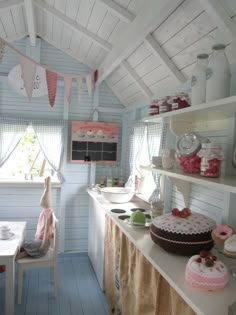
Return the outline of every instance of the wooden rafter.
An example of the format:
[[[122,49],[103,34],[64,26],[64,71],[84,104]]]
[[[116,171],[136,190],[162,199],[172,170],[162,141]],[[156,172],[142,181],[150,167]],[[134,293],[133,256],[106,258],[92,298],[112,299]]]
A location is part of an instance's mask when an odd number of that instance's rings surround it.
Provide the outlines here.
[[[28,30],[31,45],[34,46],[36,45],[36,37],[35,22],[34,11],[33,4],[32,0],[24,0],[25,11],[26,13],[26,18]]]
[[[126,30],[119,39],[116,44],[106,58],[99,68],[100,77],[99,82],[103,81],[106,77],[116,69],[120,63],[130,55],[144,40],[146,36],[157,28],[182,2],[182,0],[168,0],[164,1],[160,0],[148,0],[144,5],[139,14],[128,26]]]
[[[229,15],[228,14],[228,13],[222,5],[218,0],[198,0],[206,11],[209,16],[219,29],[228,38],[230,42],[234,41],[235,43],[236,39],[236,25]]]
[[[120,5],[117,3],[113,1],[109,0],[95,0],[103,4],[107,9],[113,13],[119,18],[123,21],[128,23],[133,21],[135,17],[135,15],[134,15],[128,11]]]
[[[186,81],[185,77],[184,76],[178,69],[171,59],[168,56],[158,43],[154,38],[153,36],[149,34],[145,39],[145,41],[144,41],[152,51],[155,54],[161,59],[163,63],[166,67],[170,73],[172,75],[180,82],[182,83]]]
[[[0,11],[1,13],[5,11],[7,11],[13,8],[20,7],[18,6],[22,6],[24,5],[24,1],[22,0],[10,0],[6,1],[1,1],[0,4]]]
[[[142,80],[132,68],[127,61],[124,60],[122,63],[122,65],[126,70],[135,83],[141,90],[144,95],[149,98],[151,98],[153,97],[153,93],[152,92],[145,84]]]
[[[34,2],[35,5],[41,9],[44,10],[52,15],[59,20],[68,27],[72,29],[72,30],[81,34],[107,51],[109,51],[112,49],[112,45],[95,34],[91,32],[81,25],[76,22],[70,18],[61,13],[60,11],[48,5],[47,3],[40,0],[38,0]]]

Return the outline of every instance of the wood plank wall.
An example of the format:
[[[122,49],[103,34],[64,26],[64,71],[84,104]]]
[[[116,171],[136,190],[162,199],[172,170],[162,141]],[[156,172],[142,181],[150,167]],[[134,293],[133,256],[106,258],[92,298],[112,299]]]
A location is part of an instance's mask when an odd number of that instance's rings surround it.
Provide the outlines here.
[[[63,223],[64,227],[60,232],[64,245],[64,251],[70,251],[87,252],[88,218],[88,195],[86,190],[89,180],[89,166],[85,164],[80,164],[70,163],[70,134],[71,120],[91,120],[91,116],[93,109],[93,97],[89,97],[84,85],[83,93],[80,102],[78,102],[75,86],[72,90],[72,101],[68,108],[68,116],[69,124],[68,128],[67,157],[64,170],[64,174],[66,182],[63,187],[65,195],[65,213],[61,213],[61,188],[52,188],[53,203],[53,207],[60,220],[61,215],[65,217],[61,219]],[[27,239],[31,240],[34,234],[38,216],[41,210],[39,202],[44,187],[27,187],[27,188],[16,186],[5,187],[1,184],[0,189],[0,219],[12,220],[14,219],[27,221]],[[0,86],[0,114],[16,117],[62,119],[64,111],[64,94],[63,87],[58,85],[55,104],[53,108],[50,107],[47,97],[33,98],[31,103],[24,97],[19,95],[8,86],[7,80],[1,77]],[[41,45],[41,63],[47,65],[49,68],[71,74],[81,74],[90,72],[90,69],[42,40]],[[99,87],[99,106],[103,107],[123,109],[123,106],[104,82]],[[0,76],[7,76],[8,72],[19,62],[18,57],[19,56],[6,47],[4,57],[0,67]],[[120,114],[99,114],[99,120],[108,121],[121,122],[121,118]],[[25,53],[26,39],[14,42],[14,46]]]

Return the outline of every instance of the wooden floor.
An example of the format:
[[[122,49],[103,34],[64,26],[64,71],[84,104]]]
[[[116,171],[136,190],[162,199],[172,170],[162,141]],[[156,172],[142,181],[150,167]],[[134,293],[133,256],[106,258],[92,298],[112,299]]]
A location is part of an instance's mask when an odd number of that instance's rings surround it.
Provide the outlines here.
[[[47,269],[30,270],[25,273],[23,291],[22,304],[20,305],[15,304],[15,315],[108,315],[108,310],[106,300],[104,295],[100,288],[89,260],[88,256],[84,254],[64,254],[59,256],[58,293],[58,297],[54,299],[53,289],[49,280],[49,273]],[[5,277],[3,272],[0,276],[0,315],[4,315],[4,289]]]

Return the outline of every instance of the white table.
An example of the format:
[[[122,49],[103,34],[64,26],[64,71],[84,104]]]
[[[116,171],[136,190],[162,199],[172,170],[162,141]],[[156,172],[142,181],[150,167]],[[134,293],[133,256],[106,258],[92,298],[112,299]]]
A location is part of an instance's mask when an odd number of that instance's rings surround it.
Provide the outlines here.
[[[5,270],[6,274],[5,281],[5,315],[14,315],[15,293],[15,257],[20,246],[23,242],[25,233],[26,222],[12,222],[0,221],[0,226],[7,225],[14,234],[9,240],[0,240],[0,265],[5,265]]]

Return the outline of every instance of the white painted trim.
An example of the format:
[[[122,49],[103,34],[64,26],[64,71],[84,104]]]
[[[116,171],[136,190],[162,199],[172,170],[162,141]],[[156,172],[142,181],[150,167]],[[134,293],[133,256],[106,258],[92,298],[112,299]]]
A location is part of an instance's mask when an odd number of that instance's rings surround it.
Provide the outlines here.
[[[32,0],[24,0],[24,4],[26,16],[26,19],[28,31],[30,38],[31,45],[34,46],[36,45],[36,34],[35,23],[34,10]]]
[[[235,41],[236,41],[236,25],[220,2],[217,0],[198,0],[206,11],[209,16],[216,25],[224,34],[229,40],[230,42]]]
[[[60,12],[60,11],[50,6],[44,2],[40,0],[38,0],[34,2],[35,5],[41,9],[46,11],[47,13],[51,14],[57,19],[68,27],[72,29],[74,31],[81,34],[85,37],[89,39],[107,51],[109,51],[112,49],[112,45],[108,42],[99,37],[95,34],[91,32],[84,27]]]
[[[27,36],[29,34],[25,32],[22,33],[18,34],[17,34],[10,37],[3,38],[8,42],[11,42],[22,39],[23,38]]]
[[[97,1],[104,5],[107,9],[108,10],[115,14],[121,20],[127,23],[131,22],[134,20],[135,16],[126,9],[122,7],[122,6],[115,2],[110,0],[95,0]]]
[[[146,36],[157,28],[177,7],[181,4],[183,0],[170,0],[166,1],[160,0],[149,0],[144,2],[145,3],[139,14],[127,28],[125,32],[117,39],[116,44],[106,58],[99,68],[100,76],[98,80],[100,82],[102,81],[119,66],[119,64],[131,54],[144,40]]]
[[[22,0],[10,0],[6,1],[1,1],[0,4],[0,12],[3,13],[4,11],[8,11],[13,8],[20,7],[18,6],[22,6],[24,5],[24,1]]]
[[[37,62],[40,63],[41,47],[41,40],[40,38],[36,38],[35,46],[32,46],[30,42],[30,38],[28,37],[27,36],[26,43],[26,55],[28,56]]]
[[[159,57],[167,68],[171,75],[172,75],[181,83],[185,82],[186,80],[183,74],[181,73],[173,62],[166,53],[161,47],[151,34],[149,34],[145,39],[145,41],[144,41],[152,51],[153,53]]]
[[[126,60],[124,60],[121,65],[123,66],[130,76],[137,86],[140,88],[144,95],[148,97],[148,98],[152,98],[153,96],[153,95],[152,91],[148,88],[135,71],[129,64]]]

